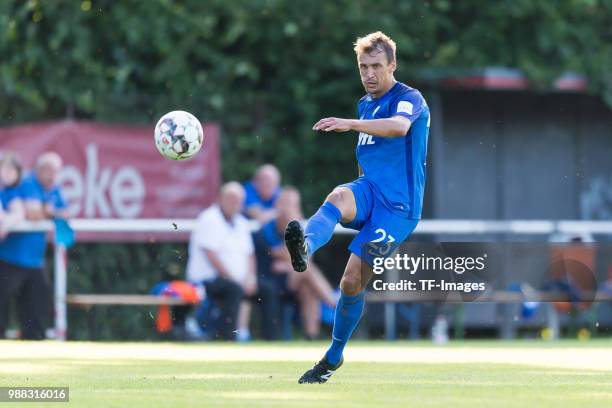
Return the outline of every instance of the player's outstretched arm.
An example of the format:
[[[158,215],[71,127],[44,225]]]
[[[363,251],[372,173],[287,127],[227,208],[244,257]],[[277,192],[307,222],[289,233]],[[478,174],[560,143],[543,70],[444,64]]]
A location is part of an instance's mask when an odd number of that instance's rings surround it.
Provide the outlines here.
[[[313,126],[313,130],[320,131],[331,132],[329,131],[342,132],[353,131],[362,132],[381,137],[401,137],[406,135],[411,125],[410,120],[402,116],[395,116],[391,118],[368,120],[345,119],[339,118],[325,118],[320,120]]]

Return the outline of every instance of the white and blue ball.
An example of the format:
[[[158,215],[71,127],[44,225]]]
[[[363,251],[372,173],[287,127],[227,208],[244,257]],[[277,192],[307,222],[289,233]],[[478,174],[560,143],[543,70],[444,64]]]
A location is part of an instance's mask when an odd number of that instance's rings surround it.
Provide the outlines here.
[[[163,156],[173,160],[185,160],[191,158],[201,149],[204,136],[201,124],[197,118],[189,112],[183,111],[172,111],[162,116],[156,124],[154,135],[156,147]]]

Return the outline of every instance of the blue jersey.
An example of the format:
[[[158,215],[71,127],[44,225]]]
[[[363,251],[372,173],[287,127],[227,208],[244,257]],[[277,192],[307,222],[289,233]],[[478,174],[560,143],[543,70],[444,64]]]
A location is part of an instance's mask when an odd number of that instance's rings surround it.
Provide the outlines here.
[[[16,199],[21,199],[22,193],[19,185],[15,186],[7,187],[0,187],[0,202],[3,210],[8,211],[11,202]]]
[[[427,144],[430,121],[429,109],[426,102],[419,91],[398,81],[389,91],[379,98],[375,98],[368,94],[358,102],[358,115],[361,120],[380,119],[402,116],[410,120],[411,124],[410,129],[404,137],[380,137],[360,132],[356,150],[357,160],[363,171],[363,177],[372,183],[377,195],[388,209],[404,217],[412,219],[420,219],[424,192]]]
[[[274,208],[275,203],[280,193],[280,187],[276,190],[271,198],[267,200],[263,200],[259,195],[252,181],[248,181],[243,184],[245,191],[246,197],[245,195],[244,210],[254,206],[258,206],[264,209],[269,209]]]
[[[273,219],[264,225],[261,229],[262,234],[265,241],[269,248],[274,249],[282,247],[284,244],[283,238],[278,231],[277,226],[276,219]]]
[[[0,260],[24,268],[41,268],[44,264],[44,256],[46,247],[45,232],[20,232],[18,233],[11,233],[2,241],[0,241]],[[12,200],[19,198],[25,201],[33,200],[41,202],[42,205],[49,204],[56,209],[62,209],[66,208],[66,203],[63,198],[58,186],[46,191],[38,181],[34,173],[27,177],[16,187],[6,188],[0,196],[4,208],[8,208]]]

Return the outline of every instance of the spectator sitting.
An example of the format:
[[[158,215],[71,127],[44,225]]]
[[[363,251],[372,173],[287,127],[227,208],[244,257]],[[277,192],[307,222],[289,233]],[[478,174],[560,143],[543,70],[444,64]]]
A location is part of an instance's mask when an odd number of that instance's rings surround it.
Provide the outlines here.
[[[244,213],[250,218],[256,220],[263,225],[275,217],[276,213],[274,206],[280,192],[280,185],[281,177],[277,168],[273,165],[269,164],[265,164],[258,168],[252,181],[245,182],[244,187],[246,192],[245,207]]]
[[[211,298],[220,309],[221,315],[219,320],[217,337],[227,340],[234,340],[239,311],[244,295],[250,296],[256,292],[256,275],[253,243],[248,222],[240,213],[244,201],[245,193],[243,187],[238,182],[229,182],[221,187],[218,203],[205,210],[199,215],[196,226],[191,236],[189,246],[189,257],[187,267],[187,278],[190,282],[204,285],[207,296]]]
[[[294,187],[286,187],[281,192],[276,203],[277,217],[264,225],[261,231],[264,239],[268,246],[272,259],[271,272],[282,280],[289,290],[296,293],[300,309],[303,326],[306,338],[311,339],[318,337],[320,329],[321,312],[320,303],[322,301],[333,309],[336,304],[336,296],[318,266],[310,260],[306,271],[299,273],[294,271],[291,263],[290,256],[283,242],[283,236],[285,228],[289,221],[302,218],[300,193]]]
[[[11,227],[25,218],[25,212],[22,197],[22,187],[20,183],[22,169],[20,164],[13,155],[5,155],[0,161],[0,199],[3,209],[0,216],[0,270],[0,338],[4,338],[8,321],[10,297],[17,296],[17,304],[21,330],[21,338],[33,340],[43,339],[45,334],[49,285],[42,268],[45,242],[43,233],[8,233]],[[42,235],[42,245],[39,241],[39,235]]]

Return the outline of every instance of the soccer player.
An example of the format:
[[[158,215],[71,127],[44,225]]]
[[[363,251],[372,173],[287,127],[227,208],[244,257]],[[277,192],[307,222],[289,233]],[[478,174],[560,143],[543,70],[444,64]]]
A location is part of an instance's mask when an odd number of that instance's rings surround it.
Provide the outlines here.
[[[362,248],[369,243],[380,243],[394,246],[407,239],[416,226],[421,215],[425,178],[425,160],[430,119],[428,106],[419,91],[395,80],[396,60],[396,44],[382,32],[375,32],[357,40],[354,47],[362,83],[367,93],[358,103],[358,119],[324,118],[315,123],[312,130],[326,132],[359,132],[356,151],[361,176],[352,182],[338,186],[328,195],[324,203],[309,221],[304,232],[298,221],[290,221],[285,232],[285,242],[290,253],[293,267],[297,271],[305,271],[308,257],[330,240],[337,222],[359,232],[348,247],[351,253],[341,281],[341,295],[336,308],[331,345],[322,359],[299,379],[298,383],[325,383],[343,363],[343,350],[360,319],[364,308],[364,290],[371,276],[371,253]],[[365,265],[362,276],[362,261]]]

